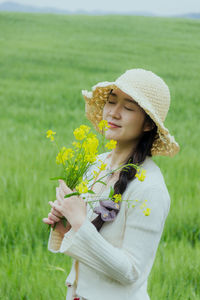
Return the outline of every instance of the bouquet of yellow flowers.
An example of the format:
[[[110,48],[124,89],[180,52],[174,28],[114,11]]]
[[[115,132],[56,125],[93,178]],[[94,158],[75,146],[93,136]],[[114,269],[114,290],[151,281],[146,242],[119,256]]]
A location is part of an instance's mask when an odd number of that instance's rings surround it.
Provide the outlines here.
[[[145,170],[142,170],[141,174],[139,174],[140,169],[137,165],[133,164],[129,164],[123,165],[116,169],[110,172],[96,180],[101,172],[101,171],[106,169],[106,164],[101,163],[98,172],[94,171],[92,177],[88,179],[83,180],[83,176],[87,171],[96,161],[97,157],[99,154],[99,146],[101,145],[105,151],[105,147],[110,150],[116,148],[117,141],[111,140],[105,143],[105,138],[104,133],[109,126],[107,120],[102,120],[98,125],[102,133],[103,138],[102,141],[99,141],[96,135],[90,132],[90,126],[82,125],[73,131],[76,140],[72,144],[73,146],[69,148],[64,147],[59,147],[55,139],[56,132],[48,129],[46,137],[50,139],[57,146],[58,150],[56,158],[56,163],[62,167],[62,176],[50,178],[51,180],[55,180],[62,179],[71,190],[74,192],[66,195],[65,194],[65,198],[76,195],[79,195],[87,193],[95,194],[92,188],[95,183],[99,182],[105,185],[107,184],[102,181],[103,178],[118,170],[122,168],[126,171],[126,166],[133,166],[137,171],[136,177],[142,182],[145,178]],[[116,203],[122,201],[121,194],[114,195],[114,190],[111,186],[110,191],[109,198]],[[144,211],[144,215],[149,215],[149,211],[148,210]],[[63,216],[63,224],[66,225],[66,220]],[[91,201],[88,201],[89,205],[92,207]],[[94,183],[90,185],[90,181],[94,181]],[[146,202],[142,205],[146,206]],[[50,224],[49,228],[52,226]]]

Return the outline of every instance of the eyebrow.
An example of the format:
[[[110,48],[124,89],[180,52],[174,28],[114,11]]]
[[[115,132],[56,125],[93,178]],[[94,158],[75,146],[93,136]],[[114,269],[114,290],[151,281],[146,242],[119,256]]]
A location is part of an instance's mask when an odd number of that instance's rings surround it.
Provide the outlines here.
[[[130,102],[137,105],[137,102],[135,100],[127,98],[124,98],[125,101]],[[111,95],[116,96],[117,96],[115,93],[111,92],[110,93]]]

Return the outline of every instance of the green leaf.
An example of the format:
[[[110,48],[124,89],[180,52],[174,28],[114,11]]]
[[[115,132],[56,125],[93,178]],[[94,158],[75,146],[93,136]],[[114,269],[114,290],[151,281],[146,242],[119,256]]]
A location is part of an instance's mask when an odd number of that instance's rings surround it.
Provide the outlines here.
[[[112,197],[114,193],[114,190],[112,186],[110,188],[109,198],[113,198]]]
[[[100,180],[98,182],[102,183],[102,184],[106,185],[106,183]]]
[[[91,190],[88,190],[88,193],[95,194],[95,192]]]
[[[57,223],[55,223],[52,229],[53,229],[54,232],[56,225],[56,224]],[[49,224],[49,229],[51,229],[51,224]]]
[[[64,218],[66,217],[62,218],[62,222],[65,228],[66,228],[67,222],[66,218]]]
[[[50,180],[56,180],[60,179],[65,180],[65,177],[51,177]]]
[[[76,195],[80,195],[80,193],[78,192],[73,192],[75,193],[71,193],[64,196],[64,198],[66,198]]]

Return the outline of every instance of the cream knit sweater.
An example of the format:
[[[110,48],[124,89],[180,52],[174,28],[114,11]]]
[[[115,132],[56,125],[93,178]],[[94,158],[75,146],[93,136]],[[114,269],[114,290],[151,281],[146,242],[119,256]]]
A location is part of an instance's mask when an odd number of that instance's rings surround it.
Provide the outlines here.
[[[160,169],[151,157],[147,157],[143,163],[143,167],[146,171],[146,179],[142,182],[136,178],[128,184],[126,189],[122,196],[122,200],[126,199],[138,200],[136,207],[128,207],[126,201],[122,202],[121,208],[117,216],[114,221],[105,223],[99,233],[91,222],[97,215],[88,208],[88,214],[85,221],[76,233],[72,228],[65,234],[63,240],[59,234],[51,229],[48,244],[48,250],[54,253],[62,253],[73,258],[73,262],[71,270],[65,282],[72,285],[68,290],[67,299],[73,299],[72,295],[75,290],[75,260],[79,261],[79,274],[76,294],[90,300],[149,300],[147,289],[147,282],[155,257],[164,226],[170,207],[170,197],[162,174]],[[147,206],[152,210],[149,216],[144,215],[140,206],[146,200]],[[100,154],[98,158],[104,160],[110,152]],[[109,188],[101,195],[106,199],[109,193]],[[97,162],[96,166],[92,166],[90,172],[99,166]]]

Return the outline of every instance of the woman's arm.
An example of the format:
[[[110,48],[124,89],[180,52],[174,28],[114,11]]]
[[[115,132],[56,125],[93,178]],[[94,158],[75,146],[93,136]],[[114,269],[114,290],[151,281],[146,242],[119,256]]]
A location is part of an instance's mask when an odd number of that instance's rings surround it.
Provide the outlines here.
[[[114,280],[118,281],[122,284],[126,285],[136,282],[144,273],[147,267],[151,269],[164,226],[165,220],[168,214],[170,202],[170,200],[167,193],[158,186],[151,186],[143,192],[139,200],[148,200],[148,207],[151,208],[151,212],[149,216],[145,216],[139,206],[128,209],[127,217],[126,221],[124,238],[122,248],[115,247],[101,236],[89,219],[88,217],[76,233],[72,227],[69,232],[64,235],[60,249],[57,248],[57,252],[60,252],[72,257],[89,266],[95,270],[104,274]],[[48,249],[53,252],[51,247],[52,245],[52,240],[48,245]],[[128,199],[131,199],[131,192]]]

